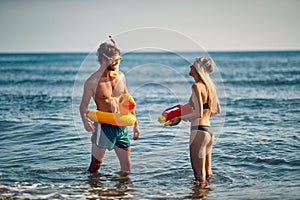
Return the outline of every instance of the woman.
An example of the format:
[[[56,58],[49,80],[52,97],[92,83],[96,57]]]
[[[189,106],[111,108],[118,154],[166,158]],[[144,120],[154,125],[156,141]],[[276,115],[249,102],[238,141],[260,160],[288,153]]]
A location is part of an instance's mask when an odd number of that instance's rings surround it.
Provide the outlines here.
[[[200,57],[195,59],[194,63],[190,66],[190,70],[189,75],[194,78],[195,82],[192,86],[192,95],[189,101],[191,107],[193,107],[193,113],[179,117],[174,118],[172,121],[172,125],[176,125],[182,120],[191,122],[190,149],[190,157],[191,163],[193,170],[195,179],[201,182],[205,182],[208,178],[212,176],[213,174],[211,167],[211,163],[212,147],[214,140],[214,136],[211,130],[210,125],[210,118],[212,115],[220,113],[220,107],[218,97],[217,97],[215,85],[209,75],[211,73],[214,71],[214,65],[213,61],[209,58],[204,57]]]

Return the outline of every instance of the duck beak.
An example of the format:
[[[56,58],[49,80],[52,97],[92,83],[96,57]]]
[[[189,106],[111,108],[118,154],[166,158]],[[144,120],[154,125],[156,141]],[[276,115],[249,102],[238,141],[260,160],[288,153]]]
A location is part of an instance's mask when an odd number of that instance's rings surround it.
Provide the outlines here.
[[[128,109],[133,111],[136,105],[136,104],[133,98],[130,98],[130,101],[128,103]]]
[[[131,112],[135,109],[136,104],[133,98],[128,94],[125,94],[121,97],[120,102],[120,110],[121,114],[127,114]]]

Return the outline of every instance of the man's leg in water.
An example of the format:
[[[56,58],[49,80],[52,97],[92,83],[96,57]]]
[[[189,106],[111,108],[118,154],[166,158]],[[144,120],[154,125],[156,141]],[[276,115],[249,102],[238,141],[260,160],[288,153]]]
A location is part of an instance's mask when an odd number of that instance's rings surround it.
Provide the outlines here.
[[[95,173],[100,169],[103,162],[104,157],[106,149],[102,148],[96,146],[96,144],[92,144],[92,150],[91,161],[88,171],[91,173]]]
[[[122,172],[129,173],[131,170],[131,165],[130,154],[131,148],[129,147],[125,148],[121,148],[115,147],[115,151],[118,157],[120,163],[121,169]]]

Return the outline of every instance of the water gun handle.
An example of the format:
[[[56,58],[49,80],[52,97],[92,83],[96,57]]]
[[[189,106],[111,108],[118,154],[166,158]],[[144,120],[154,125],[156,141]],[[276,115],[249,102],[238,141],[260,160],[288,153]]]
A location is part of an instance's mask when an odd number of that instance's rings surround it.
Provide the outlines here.
[[[166,122],[165,121],[164,126],[171,126],[173,123],[170,121]]]

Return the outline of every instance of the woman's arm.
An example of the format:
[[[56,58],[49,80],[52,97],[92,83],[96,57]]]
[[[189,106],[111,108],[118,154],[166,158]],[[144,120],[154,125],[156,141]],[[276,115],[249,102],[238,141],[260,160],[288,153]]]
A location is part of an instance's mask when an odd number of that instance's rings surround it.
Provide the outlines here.
[[[192,87],[192,100],[194,103],[194,109],[192,113],[185,115],[177,117],[171,120],[172,124],[171,126],[174,126],[180,123],[181,120],[187,121],[191,121],[197,118],[201,118],[203,115],[203,109],[201,105],[202,105],[201,91],[199,86],[195,84]]]
[[[185,121],[189,121],[197,118],[201,118],[203,116],[203,112],[201,92],[200,86],[196,84],[195,83],[192,87],[192,99],[194,103],[194,109],[192,113],[182,116],[181,115],[181,119]]]

